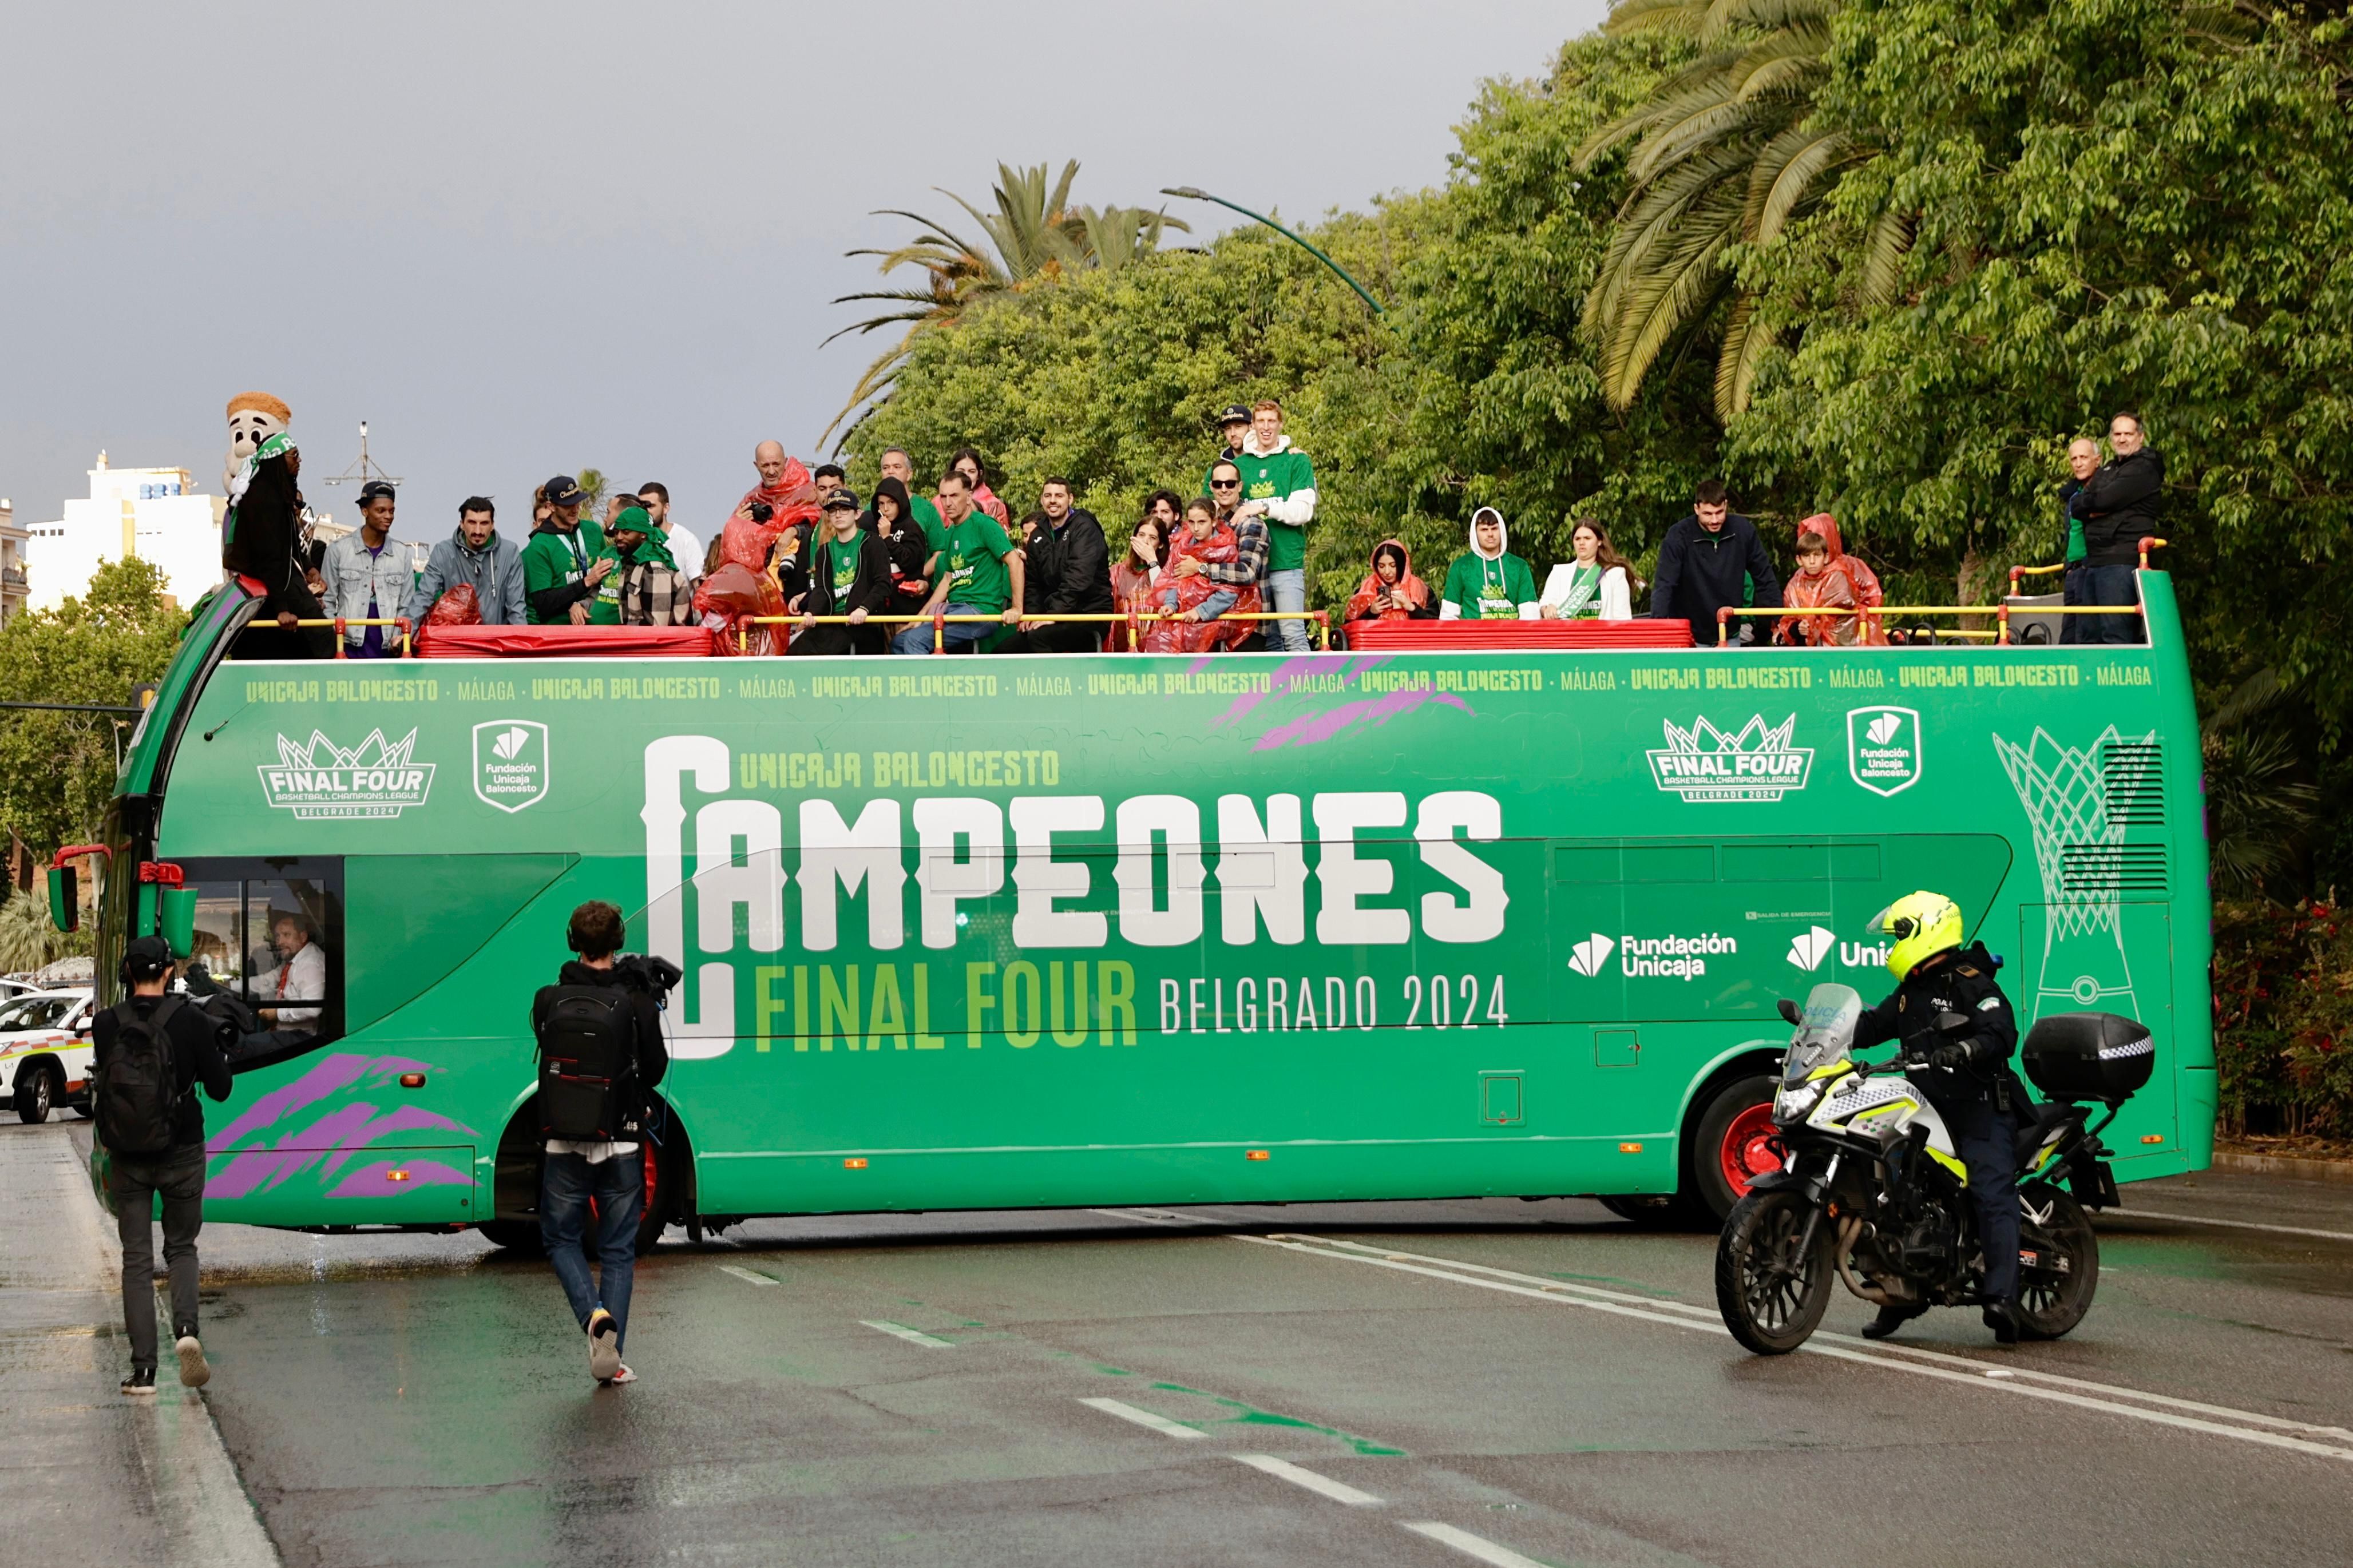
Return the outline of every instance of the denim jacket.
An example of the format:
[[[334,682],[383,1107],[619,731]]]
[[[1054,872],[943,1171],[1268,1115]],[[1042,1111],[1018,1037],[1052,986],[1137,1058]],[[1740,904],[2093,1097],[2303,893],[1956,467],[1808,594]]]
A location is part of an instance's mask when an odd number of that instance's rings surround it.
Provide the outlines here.
[[[357,529],[328,544],[321,570],[326,587],[324,610],[326,616],[353,620],[368,617],[371,600],[375,604],[375,618],[389,619],[399,616],[412,588],[408,547],[387,541],[381,552],[372,556]],[[345,643],[355,649],[364,641],[366,627],[352,625],[345,629]],[[387,649],[397,651],[399,639],[396,628],[385,627],[381,640]]]

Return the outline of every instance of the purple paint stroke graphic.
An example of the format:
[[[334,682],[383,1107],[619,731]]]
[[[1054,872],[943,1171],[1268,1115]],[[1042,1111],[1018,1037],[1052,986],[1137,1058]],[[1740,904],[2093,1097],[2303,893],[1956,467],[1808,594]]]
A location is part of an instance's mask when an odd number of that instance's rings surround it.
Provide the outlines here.
[[[372,1057],[340,1052],[327,1058],[292,1082],[259,1097],[249,1109],[207,1142],[208,1151],[216,1153],[229,1149],[240,1137],[269,1126],[290,1114],[353,1085],[372,1073],[389,1075],[410,1071],[433,1071],[432,1064],[399,1057]]]
[[[1252,752],[1274,751],[1289,744],[1314,745],[1356,729],[1379,727],[1390,719],[1434,700],[1475,717],[1475,710],[1454,694],[1419,689],[1396,691],[1379,698],[1359,700],[1302,718],[1270,730],[1252,745]]]
[[[1214,731],[1240,723],[1262,702],[1273,697],[1293,695],[1286,688],[1292,675],[1335,673],[1324,666],[1332,656],[1293,657],[1277,666],[1266,693],[1245,693],[1236,698],[1209,728]],[[1337,673],[1345,678],[1389,662],[1393,655],[1344,655]],[[1195,660],[1187,674],[1199,674],[1219,667],[1219,656],[1209,656]]]
[[[439,1114],[412,1107],[401,1107],[355,1131],[335,1145],[336,1152],[322,1170],[322,1180],[332,1178],[338,1170],[366,1145],[393,1133],[418,1130],[448,1131],[475,1137],[475,1130]]]
[[[380,1196],[406,1188],[472,1184],[471,1175],[431,1160],[396,1161],[376,1161],[356,1170],[325,1195],[331,1199]],[[405,1171],[406,1180],[396,1183],[389,1180],[389,1172]]]
[[[343,1138],[364,1125],[375,1113],[373,1105],[358,1102],[341,1107],[306,1127],[289,1131],[273,1147],[251,1149],[237,1152],[225,1168],[206,1181],[206,1196],[225,1199],[245,1196],[266,1186],[274,1187],[319,1160]]]

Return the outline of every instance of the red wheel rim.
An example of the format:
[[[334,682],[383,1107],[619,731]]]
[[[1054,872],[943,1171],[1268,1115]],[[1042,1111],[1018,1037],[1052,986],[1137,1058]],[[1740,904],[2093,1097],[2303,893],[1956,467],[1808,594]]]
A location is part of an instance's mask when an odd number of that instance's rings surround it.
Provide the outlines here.
[[[1775,1131],[1770,1102],[1762,1102],[1746,1107],[1736,1115],[1727,1126],[1720,1151],[1720,1161],[1724,1176],[1735,1199],[1746,1195],[1751,1181],[1781,1166],[1782,1161],[1771,1146]]]
[[[640,1144],[643,1167],[643,1202],[641,1213],[649,1214],[656,1212],[654,1205],[658,1184],[658,1162],[655,1150],[649,1140]]]

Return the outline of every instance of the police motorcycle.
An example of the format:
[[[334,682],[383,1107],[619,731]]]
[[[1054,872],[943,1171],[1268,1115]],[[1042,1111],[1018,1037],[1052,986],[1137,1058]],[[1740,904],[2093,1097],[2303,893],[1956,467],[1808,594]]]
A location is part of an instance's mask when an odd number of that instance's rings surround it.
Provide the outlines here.
[[[1728,1215],[1719,1239],[1715,1279],[1719,1310],[1736,1341],[1758,1355],[1795,1352],[1820,1326],[1835,1279],[1874,1306],[1964,1305],[1978,1300],[1985,1271],[1963,1163],[1938,1112],[1904,1077],[1905,1063],[1857,1061],[1852,1043],[1865,1004],[1851,986],[1820,984],[1802,1008],[1785,997],[1778,1010],[1796,1029],[1783,1060],[1773,1113],[1785,1168],[1758,1177]],[[2115,1014],[2073,1013],[2047,1016],[2035,1023],[2020,1050],[2022,1067],[2049,1101],[2024,1111],[2016,1134],[2021,1207],[2019,1331],[2026,1339],[2057,1339],[2089,1311],[2098,1279],[2098,1247],[2084,1209],[2117,1206],[2121,1199],[2099,1134],[2151,1075],[2155,1050],[2147,1026]],[[1966,1032],[1968,1020],[1949,1013],[1937,1020],[1945,1031]],[[2107,1114],[2093,1126],[2085,1102],[2105,1106]]]

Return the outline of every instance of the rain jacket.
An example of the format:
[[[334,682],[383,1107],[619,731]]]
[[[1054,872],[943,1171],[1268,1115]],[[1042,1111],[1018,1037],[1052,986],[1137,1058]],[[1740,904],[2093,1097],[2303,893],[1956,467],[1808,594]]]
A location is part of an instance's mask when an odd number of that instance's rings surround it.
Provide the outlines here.
[[[403,612],[416,627],[422,627],[427,615],[446,592],[461,584],[471,587],[480,611],[482,626],[515,626],[526,624],[524,575],[520,555],[513,543],[494,531],[481,551],[469,546],[460,529],[433,546],[423,575],[408,599]]]
[[[1399,540],[1388,539],[1375,547],[1370,558],[1370,571],[1346,605],[1343,620],[1350,622],[1371,619],[1389,620],[1433,617],[1438,612],[1427,584],[1411,573],[1410,553]],[[1397,583],[1388,586],[1394,602],[1390,608],[1377,613],[1372,606],[1383,586],[1377,568],[1381,551],[1394,547],[1403,560]]]
[[[1778,623],[1775,637],[1778,642],[1838,646],[1883,645],[1887,641],[1875,610],[1883,603],[1883,592],[1873,572],[1861,561],[1845,553],[1835,520],[1828,513],[1810,516],[1799,523],[1797,536],[1820,535],[1827,545],[1828,560],[1820,574],[1810,575],[1802,570],[1795,572],[1787,585],[1784,603],[1791,608],[1851,608],[1865,612],[1857,617],[1789,616]]]
[[[1531,568],[1525,560],[1508,552],[1508,532],[1499,511],[1484,506],[1473,513],[1468,531],[1471,550],[1450,563],[1440,609],[1440,619],[1537,619],[1540,616],[1539,595]],[[1499,529],[1498,549],[1492,557],[1478,550],[1477,531],[1481,518],[1493,517]]]
[[[1239,551],[1238,542],[1231,527],[1221,521],[1206,540],[1196,540],[1189,524],[1176,529],[1176,541],[1156,580],[1154,609],[1189,613],[1218,594],[1234,592],[1201,573],[1178,577],[1173,568],[1187,558],[1206,563],[1232,562]],[[1144,636],[1144,651],[1198,653],[1233,640],[1231,626],[1216,622],[1164,621],[1153,624]],[[1257,623],[1234,623],[1247,631]]]

